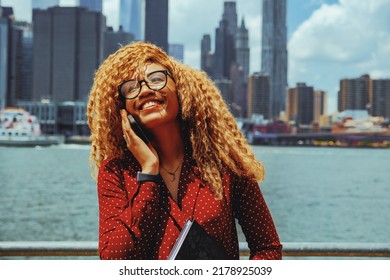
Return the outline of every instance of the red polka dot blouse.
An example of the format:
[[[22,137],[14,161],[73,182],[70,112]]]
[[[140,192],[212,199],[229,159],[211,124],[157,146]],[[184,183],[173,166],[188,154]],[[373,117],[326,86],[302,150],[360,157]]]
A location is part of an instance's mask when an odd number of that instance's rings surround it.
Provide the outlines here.
[[[239,251],[238,240],[235,223],[235,217],[241,226],[250,250],[250,259],[281,259],[281,253],[282,247],[273,221],[257,182],[228,173],[223,176],[223,182],[224,196],[222,200],[216,200],[210,188],[202,182],[199,172],[194,161],[187,152],[181,171],[178,192],[178,201],[175,202],[164,183],[160,184],[150,182],[136,183],[136,173],[141,170],[138,162],[130,155],[125,157],[106,160],[99,169],[98,180],[99,222],[99,254],[101,259],[167,259],[170,252],[180,232],[179,224],[182,227],[187,219],[194,218],[210,235],[214,237],[232,259],[239,259]]]

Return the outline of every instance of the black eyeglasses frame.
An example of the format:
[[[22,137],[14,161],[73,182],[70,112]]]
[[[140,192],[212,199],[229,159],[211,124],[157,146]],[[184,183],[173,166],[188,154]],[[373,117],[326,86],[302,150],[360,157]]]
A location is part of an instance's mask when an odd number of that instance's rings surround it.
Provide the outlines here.
[[[130,98],[125,96],[122,92],[122,86],[126,83],[130,81],[137,81],[134,79],[132,79],[124,81],[118,86],[118,89],[119,95],[128,100],[133,100],[137,98],[141,92],[142,88],[142,83],[144,82],[149,89],[154,90],[159,90],[163,89],[166,85],[168,81],[167,75],[168,76],[175,82],[175,80],[171,74],[168,70],[158,70],[152,72],[147,75],[148,76],[152,75],[152,74],[160,72],[160,73],[164,73],[166,78],[165,83],[162,87],[158,89],[154,89],[150,87],[146,79],[141,79],[143,80],[138,81],[139,86],[139,90],[136,96]]]

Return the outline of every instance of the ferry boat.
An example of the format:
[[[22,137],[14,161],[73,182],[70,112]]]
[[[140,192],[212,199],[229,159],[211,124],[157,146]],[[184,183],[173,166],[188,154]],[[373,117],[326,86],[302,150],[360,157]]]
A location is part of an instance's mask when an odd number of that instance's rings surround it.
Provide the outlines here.
[[[0,110],[0,146],[44,146],[60,144],[64,143],[64,136],[60,135],[44,135],[41,131],[38,119],[33,115],[21,108],[7,108]]]

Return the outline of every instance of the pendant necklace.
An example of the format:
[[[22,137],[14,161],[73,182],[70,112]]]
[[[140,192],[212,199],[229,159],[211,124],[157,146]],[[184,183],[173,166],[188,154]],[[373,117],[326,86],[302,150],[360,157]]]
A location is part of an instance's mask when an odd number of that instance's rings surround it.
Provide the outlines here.
[[[181,165],[182,165],[184,158],[183,156],[183,158],[176,169],[175,170],[171,172],[167,170],[164,166],[161,165],[161,166],[169,175],[173,176],[173,178],[171,182],[174,182],[176,179],[176,173]]]

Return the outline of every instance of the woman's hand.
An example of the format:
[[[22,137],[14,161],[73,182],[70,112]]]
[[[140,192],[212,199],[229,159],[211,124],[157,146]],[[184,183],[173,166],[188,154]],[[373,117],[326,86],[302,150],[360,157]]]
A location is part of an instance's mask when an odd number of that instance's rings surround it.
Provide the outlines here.
[[[137,160],[141,166],[142,170],[142,173],[153,174],[159,174],[159,159],[156,151],[149,141],[148,145],[137,135],[131,127],[130,122],[128,118],[128,114],[126,110],[122,109],[120,112],[122,120],[122,125],[123,135],[125,140],[127,144],[127,147]]]

